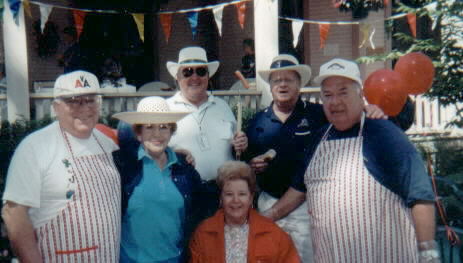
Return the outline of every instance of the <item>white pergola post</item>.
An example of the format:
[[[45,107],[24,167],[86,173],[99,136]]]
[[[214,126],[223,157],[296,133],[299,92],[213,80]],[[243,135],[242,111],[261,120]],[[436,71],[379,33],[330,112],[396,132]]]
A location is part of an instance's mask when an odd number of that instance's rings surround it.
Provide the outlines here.
[[[279,53],[279,35],[278,30],[279,26],[278,9],[278,0],[254,0],[254,21],[256,67],[256,71],[268,69],[272,60]],[[256,73],[256,83],[257,89],[262,91],[261,106],[268,106],[272,100],[272,98],[269,85]]]
[[[7,79],[7,97],[8,119],[11,123],[21,118],[30,119],[29,83],[28,78],[28,69],[26,35],[24,12],[22,4],[18,16],[18,24],[16,24],[10,9],[8,1],[4,1],[5,6],[3,20],[4,43],[5,57],[5,67]]]

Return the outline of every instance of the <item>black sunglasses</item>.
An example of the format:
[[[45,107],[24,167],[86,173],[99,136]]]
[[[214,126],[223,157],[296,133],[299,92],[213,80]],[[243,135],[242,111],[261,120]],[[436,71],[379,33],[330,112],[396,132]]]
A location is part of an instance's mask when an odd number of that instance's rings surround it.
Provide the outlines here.
[[[183,77],[187,78],[192,76],[195,72],[197,76],[202,77],[206,76],[206,75],[208,72],[208,68],[206,67],[201,67],[195,68],[187,67],[189,68],[184,68],[182,69],[182,73]]]

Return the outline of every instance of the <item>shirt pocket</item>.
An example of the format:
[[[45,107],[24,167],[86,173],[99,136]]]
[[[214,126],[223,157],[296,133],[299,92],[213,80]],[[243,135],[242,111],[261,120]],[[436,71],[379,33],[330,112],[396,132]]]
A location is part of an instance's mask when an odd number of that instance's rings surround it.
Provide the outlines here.
[[[219,138],[222,139],[227,140],[231,140],[233,137],[233,123],[229,121],[225,120],[221,120],[219,123],[218,131],[219,133]]]

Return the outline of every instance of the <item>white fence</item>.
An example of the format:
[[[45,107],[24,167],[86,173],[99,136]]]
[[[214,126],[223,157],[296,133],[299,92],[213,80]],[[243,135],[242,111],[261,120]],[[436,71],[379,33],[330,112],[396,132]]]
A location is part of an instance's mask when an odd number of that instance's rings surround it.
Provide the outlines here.
[[[434,135],[441,134],[449,136],[457,136],[462,134],[460,129],[452,127],[447,127],[449,123],[456,119],[457,112],[457,108],[461,108],[463,104],[451,105],[445,107],[439,104],[437,100],[430,100],[419,95],[415,99],[416,104],[415,121],[411,128],[406,133],[410,135]],[[169,97],[173,95],[174,91],[156,91],[152,92],[121,93],[113,94],[107,94],[103,96],[102,115],[105,115],[128,110],[135,110],[138,102],[141,98],[148,96],[156,96]],[[260,102],[261,92],[256,90],[224,90],[222,91],[214,91],[213,94],[223,99],[233,106],[240,97],[244,107],[260,110]],[[30,95],[31,101],[31,107],[35,113],[32,115],[32,119],[40,119],[48,115],[53,115],[51,109],[53,95],[50,90],[41,90]],[[303,99],[313,102],[320,102],[318,88],[303,88],[301,91]],[[0,120],[7,120],[7,106],[5,94],[0,94]]]

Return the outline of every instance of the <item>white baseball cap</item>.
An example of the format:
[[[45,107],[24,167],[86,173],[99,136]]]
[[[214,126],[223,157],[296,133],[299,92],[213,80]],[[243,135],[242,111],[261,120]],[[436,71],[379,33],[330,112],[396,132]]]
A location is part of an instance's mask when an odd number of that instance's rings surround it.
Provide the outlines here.
[[[97,77],[92,73],[80,70],[60,75],[56,80],[54,84],[54,98],[58,98],[78,96],[94,94],[99,94],[100,86]]]
[[[327,78],[335,76],[339,76],[351,79],[358,83],[362,88],[363,86],[360,71],[358,66],[355,62],[343,59],[335,58],[324,64],[320,68],[320,72],[318,77],[314,78],[314,83],[320,85]]]

